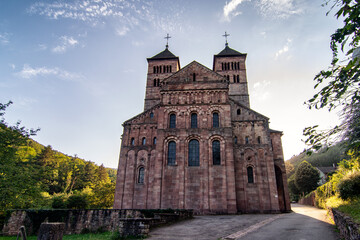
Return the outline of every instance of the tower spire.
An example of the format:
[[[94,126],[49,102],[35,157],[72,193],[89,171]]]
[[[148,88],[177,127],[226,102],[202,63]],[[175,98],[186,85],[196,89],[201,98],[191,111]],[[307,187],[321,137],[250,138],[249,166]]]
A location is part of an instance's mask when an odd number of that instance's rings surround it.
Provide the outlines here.
[[[227,34],[226,30],[224,35],[221,36],[225,37],[226,40],[225,47],[229,46],[228,45],[227,37],[231,35],[229,34]]]
[[[167,39],[166,48],[167,50],[169,46],[168,43],[169,38],[171,38],[171,36],[169,36],[168,32],[166,37],[163,38],[166,39]]]

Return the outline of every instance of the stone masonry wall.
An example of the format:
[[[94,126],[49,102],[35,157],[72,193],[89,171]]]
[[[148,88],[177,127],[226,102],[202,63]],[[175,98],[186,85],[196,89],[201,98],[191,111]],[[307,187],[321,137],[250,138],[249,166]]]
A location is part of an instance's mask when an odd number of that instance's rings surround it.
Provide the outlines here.
[[[64,234],[78,234],[88,232],[119,231],[123,236],[132,235],[147,235],[151,226],[155,226],[161,224],[189,218],[193,215],[192,211],[180,210],[175,210],[170,213],[165,214],[160,210],[109,209],[101,209],[97,210],[20,210],[14,211],[6,222],[2,230],[2,234],[6,236],[13,236],[17,234],[21,226],[25,226],[28,235],[33,235],[38,233],[41,223],[46,222],[65,222],[65,229]]]
[[[340,231],[340,234],[343,239],[350,240],[356,240],[360,239],[360,228],[359,224],[356,224],[351,217],[345,215],[345,214],[338,211],[334,209],[331,209],[330,213],[336,225]]]

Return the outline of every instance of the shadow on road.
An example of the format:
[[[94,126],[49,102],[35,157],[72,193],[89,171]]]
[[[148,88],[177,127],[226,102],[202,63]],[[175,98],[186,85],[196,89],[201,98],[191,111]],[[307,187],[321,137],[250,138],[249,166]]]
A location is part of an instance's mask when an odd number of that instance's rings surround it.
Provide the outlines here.
[[[326,211],[312,207],[294,204],[292,213],[280,214],[258,214],[226,215],[196,216],[193,219],[184,221],[168,226],[157,228],[151,231],[148,239],[154,239],[163,240],[167,239],[178,240],[204,240],[230,239],[255,240],[253,239],[304,240],[321,239],[332,240],[339,239],[338,235],[334,230],[334,226],[329,221],[326,216]]]

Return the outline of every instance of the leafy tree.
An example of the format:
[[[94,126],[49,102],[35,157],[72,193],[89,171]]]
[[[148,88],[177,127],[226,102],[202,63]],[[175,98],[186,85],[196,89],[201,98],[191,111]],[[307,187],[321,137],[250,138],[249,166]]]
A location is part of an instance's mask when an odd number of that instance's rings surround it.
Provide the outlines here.
[[[292,175],[292,176],[288,178],[288,187],[290,195],[290,197],[291,201],[295,201],[297,202],[299,200],[301,192],[300,191],[297,187],[295,183],[295,174]]]
[[[294,173],[295,169],[294,165],[288,161],[285,161],[285,165],[286,171],[287,176],[289,177]]]
[[[331,111],[337,107],[341,107],[345,116],[355,119],[353,114],[358,112],[360,101],[360,82],[359,78],[360,74],[360,56],[359,52],[360,30],[360,3],[356,0],[328,0],[325,5],[333,3],[331,9],[328,13],[334,8],[338,8],[335,14],[335,18],[341,18],[344,22],[344,26],[338,29],[331,36],[331,40],[330,47],[333,54],[333,58],[330,67],[326,70],[321,71],[314,79],[316,81],[315,88],[321,88],[307,103],[310,109],[314,108],[318,109],[327,108]],[[329,130],[317,130],[318,125],[304,129],[304,135],[308,137],[305,142],[310,145],[313,149],[318,150],[325,144],[330,144],[337,139],[332,138],[340,134],[344,135],[344,131],[349,128],[349,122],[345,120],[342,124]],[[351,149],[355,147],[360,148],[359,135],[352,135],[356,137],[355,141],[351,142]],[[344,57],[339,60],[339,47]],[[355,125],[359,126],[358,120]],[[352,126],[350,129],[355,129]]]
[[[0,121],[0,209],[19,208],[27,208],[36,206],[37,199],[41,198],[41,189],[39,185],[31,176],[38,174],[38,168],[33,164],[34,160],[34,153],[37,154],[32,148],[28,146],[28,138],[36,134],[39,129],[35,130],[28,130],[24,127],[20,126],[21,122],[19,121],[13,126],[9,125],[3,117]],[[11,101],[6,104],[0,103],[0,116],[4,116],[7,107],[13,103]]]
[[[319,172],[306,161],[303,161],[298,167],[296,170],[295,175],[295,184],[299,191],[305,195],[317,188],[319,180],[320,180],[319,173]]]
[[[74,194],[70,196],[69,197],[66,202],[67,208],[72,209],[87,209],[89,207],[89,203],[85,195],[79,194]]]

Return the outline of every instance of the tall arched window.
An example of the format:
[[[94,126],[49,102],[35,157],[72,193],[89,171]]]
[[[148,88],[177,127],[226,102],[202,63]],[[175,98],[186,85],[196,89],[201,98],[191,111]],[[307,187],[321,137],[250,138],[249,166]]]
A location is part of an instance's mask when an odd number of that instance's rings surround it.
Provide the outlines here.
[[[218,140],[214,140],[212,143],[212,151],[213,161],[213,165],[219,165],[221,164],[220,155],[220,142]]]
[[[213,126],[214,128],[218,128],[219,126],[219,114],[216,112],[214,112],[213,115]]]
[[[240,115],[241,114],[241,110],[239,109],[237,109],[237,115]]]
[[[249,137],[247,135],[245,138],[245,144],[249,144]]]
[[[197,114],[196,113],[192,113],[191,116],[191,128],[197,128]]]
[[[133,138],[131,138],[131,146],[134,146],[135,144],[135,139]]]
[[[153,145],[156,145],[157,141],[157,138],[155,136],[153,139]]]
[[[237,144],[238,142],[238,140],[236,136],[234,138],[234,143]]]
[[[196,75],[197,74],[193,73],[193,80],[195,83],[196,79]]]
[[[189,166],[199,166],[199,141],[195,139],[194,139],[189,142],[189,143],[188,162]]]
[[[168,165],[172,165],[171,166],[175,165],[176,159],[176,142],[172,141],[171,140],[168,144]]]
[[[144,136],[142,139],[142,145],[146,145],[146,138]]]
[[[138,182],[139,184],[143,184],[144,182],[144,171],[145,171],[144,167],[140,167],[138,171]]]
[[[176,128],[176,115],[174,114],[170,114],[169,121],[169,128]]]
[[[257,139],[259,145],[260,143],[261,145],[261,137],[259,135]]]
[[[247,173],[248,179],[248,183],[254,183],[254,180],[253,169],[250,165],[248,168],[247,166]]]

